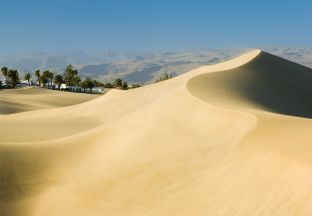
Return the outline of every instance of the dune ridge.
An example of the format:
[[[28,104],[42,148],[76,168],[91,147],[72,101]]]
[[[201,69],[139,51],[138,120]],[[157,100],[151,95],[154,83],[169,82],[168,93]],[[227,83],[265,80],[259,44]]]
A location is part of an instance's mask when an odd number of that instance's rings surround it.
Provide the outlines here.
[[[193,78],[187,83],[187,87],[193,95],[211,103],[217,102],[218,99],[223,100],[223,102],[226,97],[228,105],[223,103],[222,106],[229,106],[229,108],[234,108],[233,104],[239,103],[241,109],[245,107],[252,107],[282,114],[310,118],[312,117],[312,91],[311,84],[312,76],[311,69],[267,53],[261,52],[257,57],[246,64],[232,70],[211,74],[203,74]]]
[[[311,215],[312,189],[312,162],[310,158],[312,134],[311,103],[308,99],[311,94],[311,89],[308,85],[311,75],[310,69],[257,50],[255,50],[226,62],[211,66],[205,66],[169,80],[129,91],[112,91],[106,95],[84,103],[66,107],[33,111],[8,115],[0,115],[1,126],[0,157],[0,215],[131,215]],[[17,125],[26,120],[31,122],[29,131]],[[12,128],[23,140],[7,135]],[[50,129],[40,136],[41,128],[46,127]],[[287,109],[274,103],[277,98]],[[274,82],[269,81],[272,75]],[[287,83],[283,83],[284,75]],[[69,125],[75,119],[75,124]],[[56,118],[58,123],[54,124]]]

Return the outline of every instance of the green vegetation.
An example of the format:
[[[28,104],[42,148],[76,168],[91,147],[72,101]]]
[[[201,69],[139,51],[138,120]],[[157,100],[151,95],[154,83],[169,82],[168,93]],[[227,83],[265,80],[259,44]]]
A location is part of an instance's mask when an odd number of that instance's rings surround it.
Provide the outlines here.
[[[63,74],[56,74],[56,75],[48,70],[41,72],[39,69],[34,72],[34,77],[36,77],[37,86],[39,87],[48,88],[62,90],[61,88],[62,84],[66,84],[63,90],[65,90],[81,92],[83,88],[83,92],[87,92],[91,93],[98,92],[102,92],[101,89],[92,90],[96,87],[111,88],[116,88],[126,90],[141,87],[139,84],[128,85],[128,83],[119,78],[115,79],[112,83],[110,82],[103,83],[99,81],[91,79],[89,76],[82,81],[78,75],[78,70],[71,65],[67,65],[67,66]],[[17,70],[8,69],[7,67],[2,67],[1,70],[2,74],[5,78],[5,88],[11,87],[15,87],[20,81],[19,74]],[[32,85],[31,81],[32,75],[31,73],[25,73],[23,79],[28,82],[28,86]],[[0,87],[3,85],[1,80]]]
[[[31,74],[29,73],[27,73],[24,75],[24,79],[28,81],[28,85],[30,86],[30,84]]]
[[[14,87],[13,88],[18,84],[20,80],[19,75],[17,70],[9,69],[6,67],[2,67],[1,70],[2,74],[5,78],[6,82],[5,86],[6,88],[10,87]]]
[[[53,82],[53,80],[54,74],[52,72],[48,71],[47,76],[50,81],[50,85],[52,89]]]
[[[131,89],[138,88],[142,86],[139,84],[134,84],[132,85],[131,85],[127,88]]]
[[[3,67],[2,66],[1,71],[6,80],[8,80],[8,68],[7,67]],[[7,88],[7,84],[6,82],[6,86]]]
[[[47,70],[48,71],[44,71],[40,77],[41,84],[42,84],[45,89],[47,83],[49,80],[50,76],[50,72]]]
[[[124,81],[122,84],[121,88],[124,90],[127,90],[128,89],[128,85],[127,82]]]
[[[39,88],[41,86],[40,79],[41,73],[40,75],[40,70],[39,69],[35,71],[35,76],[37,77],[37,81],[39,84]]]
[[[57,74],[54,78],[54,83],[58,86],[58,90],[60,90],[60,87],[61,85],[64,81],[62,76],[58,74],[58,76]]]
[[[118,78],[114,81],[113,86],[117,88],[119,87],[122,87],[122,80],[119,78]]]
[[[13,88],[17,85],[20,80],[19,75],[17,70],[13,70],[11,69],[9,70],[8,71],[7,75],[8,79],[8,83],[10,83],[11,84]]]
[[[172,78],[172,75],[167,73],[165,73],[163,74],[156,79],[155,83],[167,80]]]
[[[91,93],[92,88],[96,85],[95,84],[94,80],[90,79],[92,78],[87,77],[84,81],[81,82],[81,86],[84,90],[85,93],[87,88],[88,89],[89,89]]]
[[[125,90],[128,90],[129,88],[128,83],[119,78],[118,78],[112,83],[114,84],[108,83],[106,83],[105,86],[107,88],[117,88]]]
[[[65,68],[64,80],[66,84],[66,85],[71,86],[73,86],[78,85],[81,80],[78,75],[78,70],[73,68],[73,66],[71,65],[67,65],[66,70]]]
[[[104,85],[105,88],[113,88],[113,86],[110,82],[106,82]]]

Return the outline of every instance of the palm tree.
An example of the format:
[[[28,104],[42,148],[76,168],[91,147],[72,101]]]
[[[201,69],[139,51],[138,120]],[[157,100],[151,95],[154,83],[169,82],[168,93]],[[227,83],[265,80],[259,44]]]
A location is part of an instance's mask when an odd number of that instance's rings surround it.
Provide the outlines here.
[[[114,82],[114,84],[113,82],[114,87],[122,87],[122,80],[119,78],[117,78]]]
[[[66,69],[65,70],[64,76],[64,80],[67,85],[78,85],[77,81],[78,79],[80,83],[80,78],[76,78],[78,77],[78,70],[76,69],[71,65],[67,65]]]
[[[48,77],[50,80],[51,90],[52,88],[52,82],[54,75],[53,73],[48,71]]]
[[[24,79],[28,81],[28,85],[30,86],[30,81],[31,75],[32,74],[28,73],[26,75],[25,73]]]
[[[1,71],[6,80],[6,86],[7,88],[8,76],[8,68],[7,67],[3,67],[2,66]]]
[[[60,87],[63,82],[63,77],[62,76],[58,74],[58,75],[55,76],[54,79],[55,84],[59,85],[58,86],[58,90],[60,90]]]
[[[44,88],[46,87],[47,82],[48,82],[50,77],[50,73],[49,70],[45,70],[47,71],[44,71],[40,77],[40,79],[42,83]]]
[[[19,75],[17,70],[10,70],[12,69],[8,70],[8,74],[7,75],[9,79],[10,83],[11,85],[12,83],[13,89],[19,81],[20,79],[19,80]]]
[[[40,79],[41,73],[40,75],[40,70],[39,69],[35,71],[35,75],[37,78],[38,84],[39,82],[39,88],[41,86],[40,83]]]
[[[81,81],[80,77],[76,75],[73,79],[73,84],[77,86],[78,86]]]

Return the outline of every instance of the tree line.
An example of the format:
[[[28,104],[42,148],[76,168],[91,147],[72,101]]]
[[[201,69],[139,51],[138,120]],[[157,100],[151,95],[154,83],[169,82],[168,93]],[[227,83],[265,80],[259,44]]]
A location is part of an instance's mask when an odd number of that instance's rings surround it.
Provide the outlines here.
[[[126,90],[130,88],[136,88],[141,86],[136,84],[129,86],[127,82],[119,78],[115,79],[114,82],[108,82],[104,83],[97,80],[92,79],[88,77],[83,80],[82,81],[78,74],[78,70],[71,65],[67,65],[67,66],[63,74],[55,74],[49,70],[41,71],[39,69],[34,72],[34,78],[36,78],[36,85],[40,87],[47,88],[52,88],[54,83],[55,89],[61,90],[61,85],[66,83],[66,86],[78,86],[82,88],[86,92],[87,88],[90,92],[94,87],[115,88]],[[8,69],[7,67],[2,67],[1,70],[2,74],[5,78],[6,82],[6,88],[11,87],[15,88],[20,81],[19,74],[17,70]],[[24,81],[25,79],[30,87],[32,85],[31,81],[32,77],[33,77],[31,73],[26,73],[24,76]]]

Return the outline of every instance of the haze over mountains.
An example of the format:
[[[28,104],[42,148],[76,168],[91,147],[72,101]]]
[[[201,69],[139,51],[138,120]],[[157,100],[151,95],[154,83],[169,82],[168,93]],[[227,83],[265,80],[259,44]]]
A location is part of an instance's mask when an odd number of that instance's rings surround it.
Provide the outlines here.
[[[246,52],[249,49],[203,49],[199,50],[182,51],[170,52],[148,52],[106,51],[95,53],[90,53],[79,51],[56,53],[48,53],[38,52],[10,55],[0,55],[0,65],[15,68],[22,72],[31,72],[39,68],[43,70],[49,69],[57,73],[64,71],[66,65],[71,64],[78,68],[80,76],[84,78],[88,76],[101,81],[110,81],[118,77],[123,79],[131,83],[139,83],[144,84],[153,82],[157,76],[163,73],[169,73],[175,76],[184,73],[200,66],[213,64],[227,60]],[[312,48],[265,48],[264,50],[279,56],[312,68]]]

